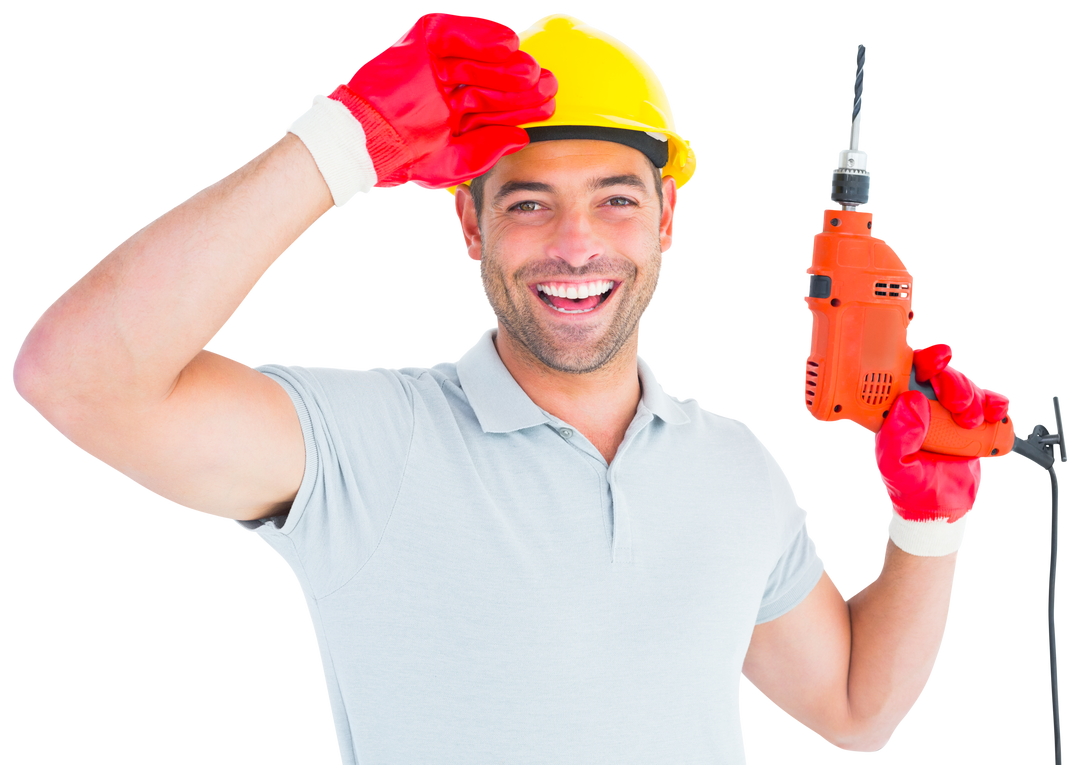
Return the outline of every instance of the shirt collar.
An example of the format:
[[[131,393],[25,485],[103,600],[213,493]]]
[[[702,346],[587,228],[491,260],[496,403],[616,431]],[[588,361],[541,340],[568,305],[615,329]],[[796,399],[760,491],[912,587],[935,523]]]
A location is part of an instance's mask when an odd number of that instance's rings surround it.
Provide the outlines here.
[[[479,342],[457,362],[457,373],[462,388],[485,433],[507,433],[551,422],[552,418],[533,402],[507,370],[496,350],[494,341],[496,330],[492,329],[484,333]],[[641,405],[671,425],[689,422],[689,418],[670,397],[665,394],[648,366],[638,357],[638,373],[642,388]]]

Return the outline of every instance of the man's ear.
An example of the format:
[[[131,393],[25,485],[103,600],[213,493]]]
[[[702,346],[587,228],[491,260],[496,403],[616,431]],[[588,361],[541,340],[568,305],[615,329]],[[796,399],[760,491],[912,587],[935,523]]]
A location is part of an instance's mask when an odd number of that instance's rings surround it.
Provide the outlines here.
[[[471,258],[478,261],[481,259],[481,238],[477,212],[469,188],[460,184],[455,191],[455,205],[467,246],[468,253]]]
[[[675,214],[678,209],[678,202],[679,198],[678,187],[673,176],[665,175],[662,182],[664,192],[663,209],[660,215],[660,251],[665,255],[670,255],[675,248]]]

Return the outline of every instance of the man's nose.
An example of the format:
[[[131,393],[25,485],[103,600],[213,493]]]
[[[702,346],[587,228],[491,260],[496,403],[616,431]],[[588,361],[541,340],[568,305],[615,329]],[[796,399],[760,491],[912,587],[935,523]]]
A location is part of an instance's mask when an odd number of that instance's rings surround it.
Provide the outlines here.
[[[573,267],[581,267],[591,259],[604,253],[605,247],[595,228],[595,223],[588,210],[574,207],[562,211],[555,232],[555,236],[549,245],[548,255],[563,260]]]

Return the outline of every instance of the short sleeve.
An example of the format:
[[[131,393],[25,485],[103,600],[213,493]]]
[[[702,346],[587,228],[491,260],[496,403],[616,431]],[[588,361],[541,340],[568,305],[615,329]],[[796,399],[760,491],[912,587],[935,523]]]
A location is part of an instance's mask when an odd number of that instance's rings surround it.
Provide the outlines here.
[[[258,369],[283,387],[294,404],[305,440],[305,471],[299,491],[287,515],[239,523],[257,532],[289,562],[309,596],[317,599],[334,591],[354,576],[374,552],[393,511],[407,463],[413,433],[414,415],[412,392],[407,380],[400,373],[387,370],[355,371],[269,366]]]
[[[768,580],[759,611],[756,623],[760,624],[774,619],[789,611],[801,602],[815,587],[823,571],[823,565],[808,534],[804,525],[798,533],[776,565]]]
[[[801,505],[793,483],[782,463],[758,432],[751,428],[767,464],[772,507],[777,528],[778,537],[782,542],[779,558],[773,567],[758,610],[756,625],[782,616],[800,603],[818,583],[825,568],[825,561],[818,547],[818,542],[810,532],[810,511]]]

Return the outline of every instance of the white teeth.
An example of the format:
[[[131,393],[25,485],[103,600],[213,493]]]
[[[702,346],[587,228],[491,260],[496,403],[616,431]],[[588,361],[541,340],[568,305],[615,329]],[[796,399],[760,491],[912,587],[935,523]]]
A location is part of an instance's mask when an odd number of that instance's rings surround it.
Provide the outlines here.
[[[559,297],[567,297],[575,299],[592,295],[598,295],[607,292],[611,287],[615,286],[615,282],[590,282],[587,284],[581,284],[567,288],[564,284],[559,284],[557,290],[545,284],[537,284],[537,290],[548,295],[555,295]]]

